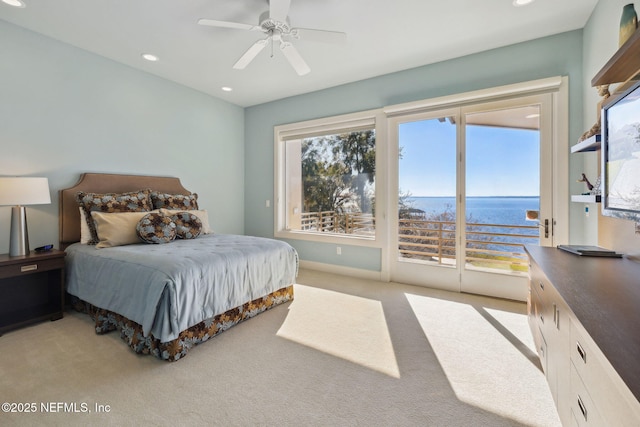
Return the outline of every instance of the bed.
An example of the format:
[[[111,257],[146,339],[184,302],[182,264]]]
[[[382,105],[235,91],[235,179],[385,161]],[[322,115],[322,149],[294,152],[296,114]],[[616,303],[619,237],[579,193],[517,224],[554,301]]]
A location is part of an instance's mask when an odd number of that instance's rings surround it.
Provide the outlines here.
[[[206,210],[198,210],[197,195],[184,188],[178,178],[149,176],[85,173],[76,185],[60,191],[60,248],[66,251],[66,287],[75,308],[90,315],[99,334],[118,330],[122,339],[137,353],[153,355],[163,360],[176,361],[185,356],[190,349],[239,323],[278,305],[293,299],[293,285],[298,269],[297,251],[285,242],[259,237],[218,234],[209,229]],[[117,203],[99,206],[81,205],[88,200],[114,200],[114,196],[127,197],[132,193],[147,204],[133,207],[129,201],[121,205],[127,213],[121,212]],[[127,234],[135,221],[139,238],[165,239],[163,244],[132,242],[113,237],[126,229]],[[144,222],[150,218],[165,220],[150,236],[144,234]],[[179,238],[157,233],[159,227],[177,229]],[[186,204],[178,207],[162,205],[163,200],[178,201]],[[84,243],[92,232],[94,237],[93,245]],[[95,229],[84,227],[85,221]],[[86,221],[87,215],[91,215],[93,221]],[[186,223],[179,222],[184,216]]]

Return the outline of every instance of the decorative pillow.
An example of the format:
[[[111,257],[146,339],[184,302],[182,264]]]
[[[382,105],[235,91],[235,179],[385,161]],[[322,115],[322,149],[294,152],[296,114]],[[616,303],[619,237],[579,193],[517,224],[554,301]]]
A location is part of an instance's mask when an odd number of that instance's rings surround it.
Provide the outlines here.
[[[176,238],[176,225],[169,216],[165,216],[159,213],[146,213],[139,221],[136,226],[136,235],[144,242],[157,244],[168,243],[172,241]]]
[[[129,212],[107,213],[93,211],[91,215],[94,221],[99,241],[96,245],[96,248],[105,248],[140,243],[140,240],[137,234],[136,229],[137,224],[148,212]]]
[[[200,220],[202,224],[202,229],[201,234],[210,234],[214,231],[210,228],[208,214],[207,210],[189,210],[189,212],[197,216]],[[160,209],[160,213],[170,216],[176,213],[176,210],[166,209]]]
[[[79,204],[84,210],[87,223],[91,232],[91,239],[87,244],[98,244],[98,238],[94,223],[90,213],[94,211],[105,212],[148,212],[152,210],[152,206],[149,188],[135,192],[121,193],[104,193],[106,194],[78,192],[76,198]]]
[[[197,210],[198,206],[197,199],[198,195],[196,193],[192,193],[189,195],[160,193],[155,191],[151,192],[151,198],[154,209],[166,208],[176,210]]]
[[[176,238],[187,239],[193,239],[199,236],[202,230],[202,222],[196,215],[187,211],[181,211],[170,216],[171,220],[176,224]]]

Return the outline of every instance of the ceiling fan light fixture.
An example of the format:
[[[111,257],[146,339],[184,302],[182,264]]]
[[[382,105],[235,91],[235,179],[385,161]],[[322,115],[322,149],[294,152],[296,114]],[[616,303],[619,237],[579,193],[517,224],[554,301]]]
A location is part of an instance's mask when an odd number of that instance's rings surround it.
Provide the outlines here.
[[[26,6],[26,4],[21,0],[1,0],[6,4],[15,7],[21,8],[25,8]]]

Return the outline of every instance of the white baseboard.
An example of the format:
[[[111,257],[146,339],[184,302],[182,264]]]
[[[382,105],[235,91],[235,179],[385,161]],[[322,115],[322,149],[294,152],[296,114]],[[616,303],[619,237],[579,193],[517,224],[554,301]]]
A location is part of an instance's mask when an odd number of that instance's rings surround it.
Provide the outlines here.
[[[381,281],[381,272],[354,268],[322,263],[311,261],[300,260],[299,265],[300,268],[336,274],[364,279]]]
[[[381,282],[390,282],[382,279],[382,272],[361,269],[317,262],[312,261],[300,260],[299,267],[303,269],[335,274],[367,280],[373,280]],[[476,289],[468,285],[464,292],[467,293],[480,295],[517,301],[526,301],[528,286],[528,281],[524,276],[520,286],[508,286],[500,287],[499,282],[489,287],[486,286]],[[454,290],[447,287],[438,286],[437,284],[413,283],[410,281],[399,281],[395,283],[412,285],[460,293],[460,290]],[[493,281],[500,282],[500,276],[497,274]]]

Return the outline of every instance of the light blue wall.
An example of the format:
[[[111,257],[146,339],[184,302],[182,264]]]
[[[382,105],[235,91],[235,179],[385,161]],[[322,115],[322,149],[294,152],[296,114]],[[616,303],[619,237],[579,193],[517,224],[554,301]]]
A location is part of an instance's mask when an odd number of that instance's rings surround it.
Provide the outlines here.
[[[570,32],[409,70],[247,108],[245,114],[245,233],[253,235],[273,237],[274,209],[265,207],[265,200],[274,200],[274,152],[273,129],[276,125],[365,110],[390,105],[560,75],[569,76],[570,116],[570,141],[575,141],[582,133],[582,30]],[[376,271],[380,271],[380,250],[342,245],[343,253],[339,256],[335,254],[335,245],[289,241],[300,251],[301,259]],[[581,214],[572,206],[570,236],[582,231]],[[572,158],[571,170],[558,179],[571,179],[580,170],[581,164]]]
[[[216,231],[228,233],[244,233],[244,109],[226,102],[18,27],[0,20],[0,175],[48,176],[52,195],[52,204],[28,207],[31,247],[58,242],[58,214],[57,191],[75,184],[82,172],[104,172],[178,176],[185,187],[198,193],[201,207],[209,210],[212,226]],[[8,252],[10,208],[0,206],[0,253]]]
[[[597,73],[617,51],[619,42],[619,25],[623,7],[631,2],[625,0],[600,0],[584,29],[584,79],[583,83],[584,97],[584,107],[583,111],[585,128],[588,129],[597,119],[597,104],[601,99],[595,88],[591,87],[591,80]],[[589,242],[630,255],[640,255],[640,235],[635,232],[635,222],[596,215],[592,215],[584,225],[583,234],[589,237]],[[586,153],[581,156],[584,163],[583,168],[594,176],[600,171],[597,153]],[[601,207],[593,204],[593,212],[598,213]],[[636,13],[640,13],[640,3],[635,2]],[[612,85],[610,89],[615,94],[616,85]]]
[[[597,106],[600,99],[596,89],[591,86],[591,79],[618,49],[619,31],[619,23],[623,6],[630,3],[626,0],[600,0],[593,12],[583,31],[583,70],[584,74],[583,85],[583,122],[586,131],[597,121]],[[582,232],[583,240],[576,243],[591,244],[597,244],[599,204],[589,204],[590,213],[589,217],[584,219]],[[582,161],[582,169],[590,179],[599,175],[599,159],[595,152],[574,155]]]

